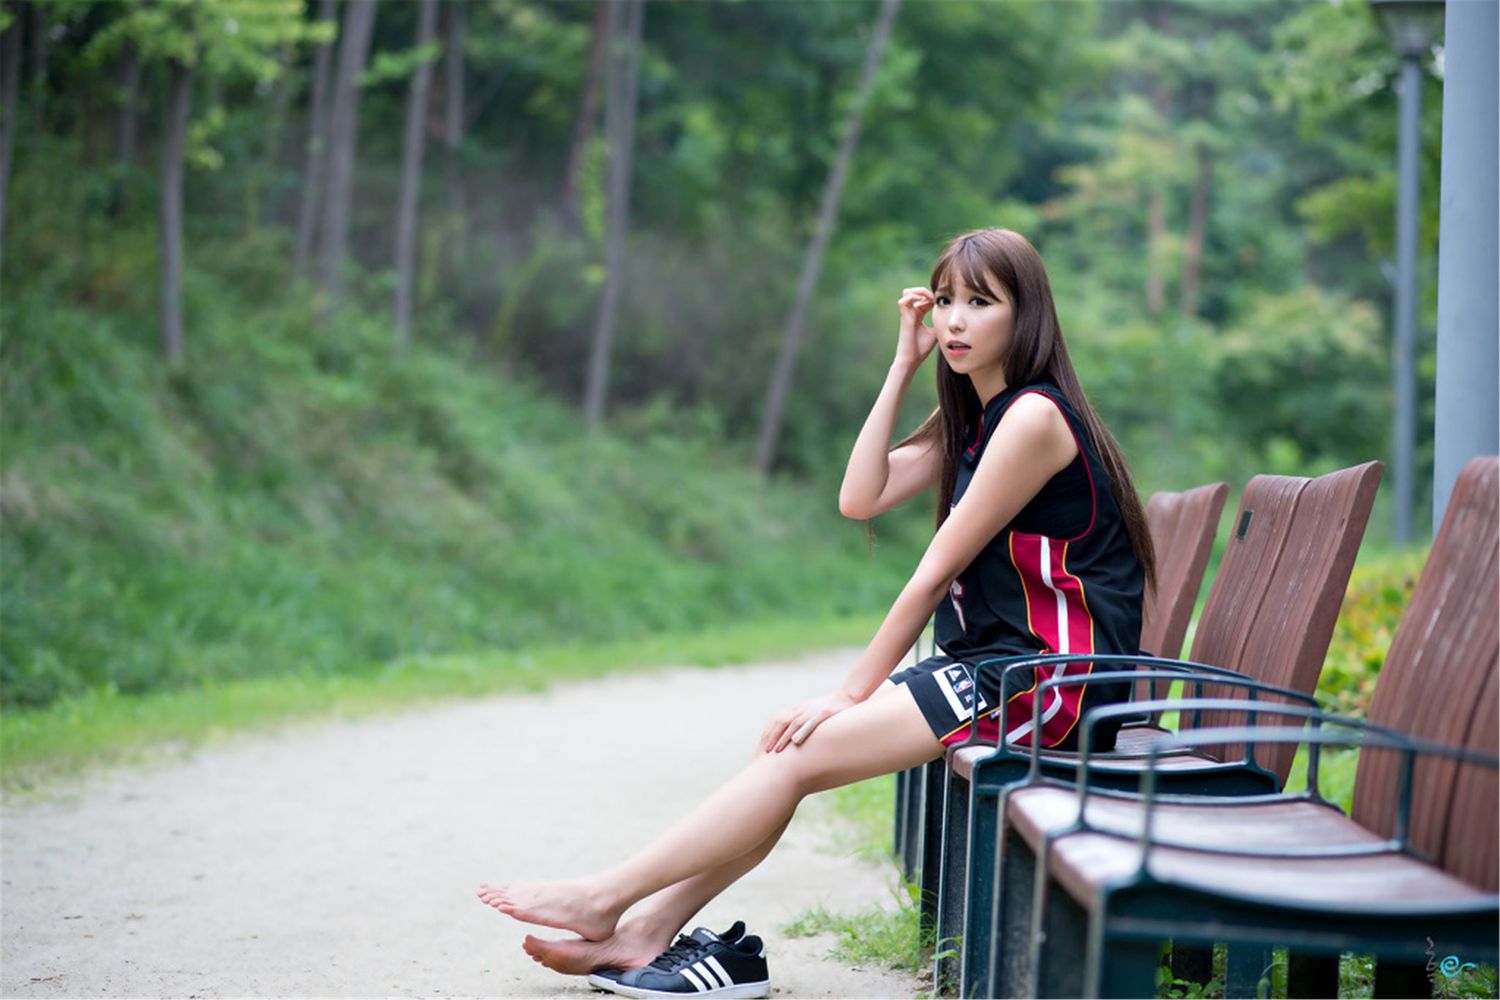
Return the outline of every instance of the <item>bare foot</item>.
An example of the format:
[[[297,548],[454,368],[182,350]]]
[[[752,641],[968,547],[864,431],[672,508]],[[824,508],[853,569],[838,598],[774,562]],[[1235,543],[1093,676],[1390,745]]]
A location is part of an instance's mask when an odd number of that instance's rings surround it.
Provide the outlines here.
[[[497,886],[482,883],[478,895],[481,901],[507,915],[524,922],[573,931],[588,941],[603,942],[614,934],[623,906],[613,906],[582,883],[519,883]]]
[[[651,934],[643,928],[628,923],[621,926],[614,935],[603,941],[544,939],[529,935],[523,940],[523,949],[538,963],[554,971],[568,975],[584,975],[606,968],[627,970],[645,966],[670,944],[670,937]]]

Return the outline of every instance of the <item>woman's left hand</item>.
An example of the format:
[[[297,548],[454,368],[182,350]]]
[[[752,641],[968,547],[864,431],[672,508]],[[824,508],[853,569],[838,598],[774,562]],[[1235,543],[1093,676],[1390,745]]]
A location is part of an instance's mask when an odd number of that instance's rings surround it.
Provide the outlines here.
[[[801,745],[817,727],[829,718],[855,704],[855,700],[841,691],[810,700],[777,715],[767,726],[762,736],[761,747],[762,752],[780,752],[790,745]]]

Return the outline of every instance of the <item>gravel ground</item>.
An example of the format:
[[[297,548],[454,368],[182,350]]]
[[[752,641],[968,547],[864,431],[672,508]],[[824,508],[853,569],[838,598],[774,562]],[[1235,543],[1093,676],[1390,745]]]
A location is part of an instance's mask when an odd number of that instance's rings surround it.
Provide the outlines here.
[[[564,877],[605,866],[648,840],[741,765],[772,712],[833,685],[851,660],[848,652],[741,668],[673,669],[560,687],[542,694],[483,699],[375,718],[292,726],[276,733],[237,737],[187,755],[102,771],[37,792],[6,796],[0,816],[0,987],[5,996],[596,996],[581,979],[559,976],[534,964],[519,947],[527,928],[495,913],[473,898],[480,880]],[[772,858],[709,906],[695,921],[719,929],[741,918],[766,939],[775,994],[787,997],[910,997],[922,987],[914,977],[826,958],[832,937],[789,939],[779,928],[815,906],[843,912],[892,903],[892,869],[840,853],[835,822],[816,800],[806,804]]]

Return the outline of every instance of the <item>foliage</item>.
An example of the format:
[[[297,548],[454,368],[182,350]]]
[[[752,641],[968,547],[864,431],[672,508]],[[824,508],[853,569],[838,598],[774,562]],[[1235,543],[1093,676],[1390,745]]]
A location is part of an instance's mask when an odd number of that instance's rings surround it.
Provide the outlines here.
[[[307,41],[324,41],[331,37],[331,25],[304,23],[302,0],[159,0],[155,3],[122,5],[112,11],[114,18],[94,35],[84,50],[85,58],[99,62],[130,44],[137,48],[144,59],[174,61],[189,67],[201,66],[210,74],[222,76],[242,75],[260,81],[273,80],[282,70],[274,55],[281,46]]]
[[[1248,304],[1244,319],[1225,330],[1212,351],[1212,390],[1225,429],[1252,467],[1264,467],[1270,451],[1282,442],[1294,449],[1297,465],[1322,469],[1337,463],[1339,456],[1379,454],[1390,424],[1382,390],[1389,377],[1375,312],[1365,303],[1352,303],[1309,286],[1289,293],[1258,296]]]
[[[892,532],[893,553],[871,562],[859,526],[841,521],[828,498],[792,484],[763,485],[693,420],[652,410],[622,417],[620,434],[585,438],[571,413],[520,381],[503,381],[438,349],[395,355],[384,322],[356,310],[321,322],[304,296],[263,294],[255,266],[264,248],[231,244],[186,275],[187,314],[195,336],[183,372],[171,375],[156,364],[138,268],[151,265],[131,235],[84,234],[27,232],[51,244],[57,266],[0,306],[4,451],[0,461],[0,499],[5,521],[0,679],[6,706],[37,705],[95,688],[131,693],[276,673],[358,673],[409,655],[674,633],[766,615],[820,617],[875,610],[898,588],[920,533]]]
[[[899,556],[869,572],[858,527],[838,523],[828,499],[890,355],[895,290],[921,281],[948,232],[991,223],[1022,228],[1046,255],[1071,351],[1092,399],[1132,459],[1143,492],[1265,472],[1307,473],[1377,457],[1385,450],[1390,395],[1377,304],[1387,293],[1376,262],[1390,217],[1393,61],[1364,5],[1215,0],[905,5],[880,74],[812,311],[773,487],[743,473],[781,326],[877,4],[700,3],[651,5],[646,16],[630,243],[611,383],[612,433],[588,442],[571,431],[598,291],[604,140],[584,130],[579,218],[560,196],[588,79],[594,4],[508,0],[469,3],[462,144],[428,159],[414,354],[393,358],[379,305],[389,294],[405,74],[438,50],[411,48],[413,5],[381,4],[362,94],[351,311],[324,323],[288,280],[290,231],[301,192],[313,47],[334,37],[304,0],[170,0],[147,4],[52,2],[49,54],[33,115],[19,115],[3,275],[5,581],[0,670],[7,705],[113,684],[126,691],[287,668],[330,673],[420,650],[468,649],[566,630],[597,638],[693,627],[718,616],[871,609],[887,598],[927,527],[922,503],[876,526]],[[196,65],[185,225],[189,362],[176,377],[159,372],[151,344],[156,262],[154,178],[167,59]],[[146,62],[137,109],[126,107],[122,74],[132,49]],[[1422,116],[1431,179],[1442,108],[1435,87]],[[900,430],[913,426],[934,403],[927,378],[911,392]],[[141,134],[134,157],[117,163],[116,134],[132,116]],[[1197,302],[1187,302],[1189,248],[1201,236]],[[438,73],[427,121],[441,121],[449,82]],[[1200,191],[1207,210],[1195,235],[1191,204]],[[581,603],[565,576],[588,574]]]
[[[1425,551],[1411,551],[1366,561],[1355,567],[1344,598],[1319,684],[1318,697],[1327,710],[1362,718],[1366,716],[1380,670],[1401,615],[1408,605],[1426,556]]]

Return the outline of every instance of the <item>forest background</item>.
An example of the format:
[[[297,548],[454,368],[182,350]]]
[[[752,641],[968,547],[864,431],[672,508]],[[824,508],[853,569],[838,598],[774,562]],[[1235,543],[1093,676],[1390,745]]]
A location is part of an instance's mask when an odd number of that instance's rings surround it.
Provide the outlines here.
[[[369,678],[418,691],[485,689],[699,650],[709,658],[859,637],[896,594],[931,528],[927,503],[882,517],[868,536],[834,509],[843,461],[892,355],[898,290],[925,282],[934,255],[952,233],[995,224],[1025,232],[1046,258],[1074,359],[1090,397],[1123,444],[1143,494],[1262,473],[1311,474],[1389,454],[1392,397],[1387,302],[1394,199],[1395,55],[1360,0],[907,1],[174,0],[10,2],[0,6],[0,213],[0,524],[0,698],[9,753],[43,716],[66,719],[149,692],[212,691],[257,679]],[[1425,63],[1422,328],[1433,327],[1442,50]],[[1417,524],[1430,493],[1433,348],[1421,337]],[[935,404],[930,378],[919,378],[903,419],[909,429]],[[1389,549],[1389,517],[1378,507],[1365,550]]]

